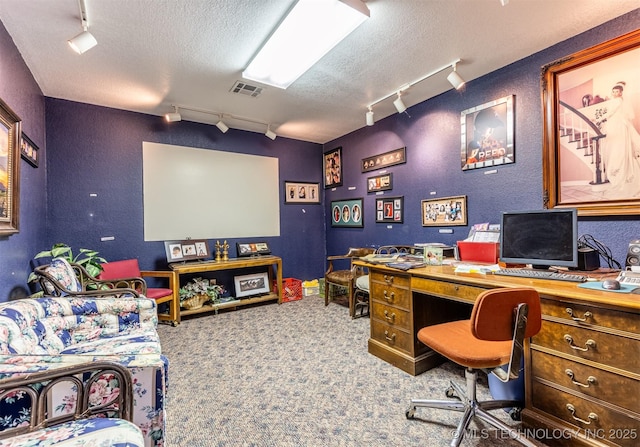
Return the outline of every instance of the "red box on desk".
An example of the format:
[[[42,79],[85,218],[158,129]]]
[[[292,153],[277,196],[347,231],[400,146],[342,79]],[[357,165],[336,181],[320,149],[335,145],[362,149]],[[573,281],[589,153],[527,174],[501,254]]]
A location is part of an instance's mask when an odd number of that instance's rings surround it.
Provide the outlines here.
[[[459,257],[461,261],[471,262],[497,263],[499,256],[499,243],[495,242],[481,242],[459,241],[457,242]]]
[[[302,299],[303,294],[302,287],[302,281],[298,279],[292,278],[284,278],[282,286],[283,294],[282,302],[288,302]]]

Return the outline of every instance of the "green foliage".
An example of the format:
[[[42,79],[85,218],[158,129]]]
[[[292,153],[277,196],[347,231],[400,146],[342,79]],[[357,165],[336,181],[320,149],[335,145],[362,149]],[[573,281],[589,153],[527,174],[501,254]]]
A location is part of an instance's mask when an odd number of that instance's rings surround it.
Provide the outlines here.
[[[215,302],[224,290],[222,286],[210,282],[210,280],[199,277],[194,278],[179,289],[180,302],[192,297],[205,294],[209,296],[211,301]]]
[[[68,262],[78,264],[84,267],[87,272],[93,277],[97,277],[102,270],[101,263],[107,262],[105,258],[98,256],[98,252],[94,250],[84,248],[80,248],[78,253],[74,255],[71,247],[63,243],[57,243],[49,250],[42,251],[35,255],[34,259],[45,258],[43,257],[58,258],[65,258]],[[29,277],[28,282],[30,282],[37,279],[34,273],[32,272]]]

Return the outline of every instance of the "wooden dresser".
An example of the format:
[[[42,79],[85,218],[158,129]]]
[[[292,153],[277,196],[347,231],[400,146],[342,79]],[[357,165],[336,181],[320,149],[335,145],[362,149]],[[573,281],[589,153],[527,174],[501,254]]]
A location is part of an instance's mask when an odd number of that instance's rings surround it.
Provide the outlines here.
[[[405,272],[378,265],[361,263],[369,268],[371,281],[371,334],[368,344],[369,352],[413,375],[421,374],[444,360],[417,340],[417,331],[427,325],[467,318],[477,295],[484,290],[499,287],[533,287],[541,294],[543,322],[541,332],[525,345],[525,406],[522,417],[528,437],[534,437],[546,445],[632,446],[640,445],[640,295],[617,293],[579,288],[577,283],[476,274],[456,274],[450,266],[426,267]]]

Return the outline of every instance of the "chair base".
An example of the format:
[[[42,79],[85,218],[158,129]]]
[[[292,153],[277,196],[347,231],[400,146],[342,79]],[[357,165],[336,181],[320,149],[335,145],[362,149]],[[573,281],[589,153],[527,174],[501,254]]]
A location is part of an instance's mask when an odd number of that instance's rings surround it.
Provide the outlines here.
[[[352,317],[353,319],[361,317],[369,316],[369,294],[361,289],[356,289],[354,296],[354,313]]]
[[[502,431],[513,439],[528,447],[538,447],[514,428],[509,426],[488,412],[492,410],[508,408],[513,408],[511,416],[517,415],[519,420],[519,408],[523,403],[512,400],[492,400],[479,402],[476,395],[477,381],[477,370],[467,368],[465,372],[466,384],[466,392],[458,383],[450,382],[450,387],[446,392],[447,397],[454,397],[459,400],[436,400],[412,399],[406,414],[407,419],[414,419],[416,408],[433,408],[463,412],[463,416],[458,425],[450,445],[452,447],[458,447],[462,441],[465,434],[473,418],[476,417]]]

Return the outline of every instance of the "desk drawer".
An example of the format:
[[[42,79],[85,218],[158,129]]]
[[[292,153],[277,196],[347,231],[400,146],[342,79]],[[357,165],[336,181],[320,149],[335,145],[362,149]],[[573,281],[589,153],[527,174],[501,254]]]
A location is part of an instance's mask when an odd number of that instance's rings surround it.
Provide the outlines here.
[[[640,341],[631,338],[569,325],[543,320],[541,331],[532,340],[533,344],[549,348],[566,354],[635,373],[640,373]]]
[[[531,369],[534,377],[543,379],[582,394],[588,395],[600,400],[614,403],[619,406],[640,413],[640,380],[636,380],[549,354],[534,350],[532,354]]]
[[[552,316],[574,322],[581,325],[588,326],[602,326],[600,327],[619,329],[629,332],[640,334],[640,315],[626,312],[597,307],[593,305],[585,303],[574,303],[542,298],[541,301],[542,314]]]
[[[390,286],[375,282],[370,283],[371,288],[370,295],[373,299],[389,305],[396,306],[407,310],[410,309],[411,297],[411,291],[407,289]]]
[[[390,286],[406,288],[408,289],[410,286],[410,277],[407,275],[385,272],[371,271],[370,277],[372,282],[376,282]]]
[[[412,289],[416,292],[453,299],[459,301],[467,302],[473,304],[479,294],[487,290],[487,289],[442,281],[414,277],[412,280]]]
[[[413,338],[411,334],[401,328],[382,323],[375,320],[371,320],[371,337],[376,340],[394,349],[401,350],[409,354],[412,354]]]
[[[606,440],[616,445],[625,446],[636,446],[640,435],[640,421],[631,413],[624,413],[588,400],[570,394],[534,380],[532,388],[532,400],[533,406],[551,415],[561,419],[577,429],[581,435],[589,436],[590,440],[597,441]]]
[[[402,328],[408,331],[410,330],[410,315],[408,311],[403,310],[385,305],[381,303],[373,302],[371,307],[372,309],[372,318],[380,321],[388,325]]]

